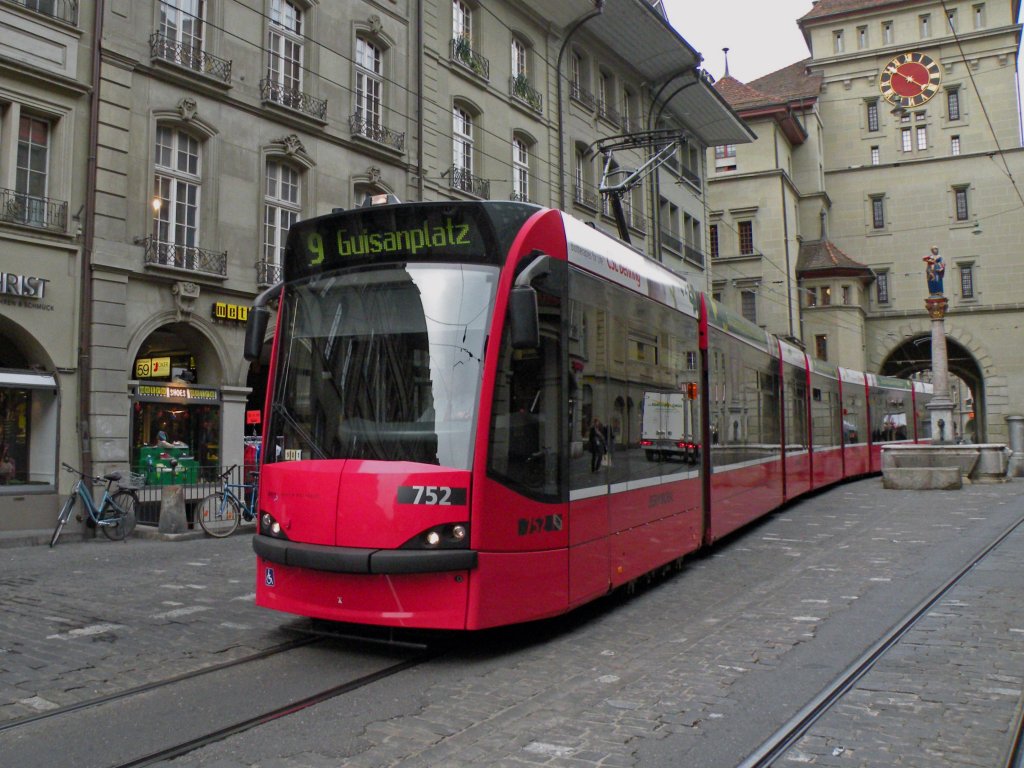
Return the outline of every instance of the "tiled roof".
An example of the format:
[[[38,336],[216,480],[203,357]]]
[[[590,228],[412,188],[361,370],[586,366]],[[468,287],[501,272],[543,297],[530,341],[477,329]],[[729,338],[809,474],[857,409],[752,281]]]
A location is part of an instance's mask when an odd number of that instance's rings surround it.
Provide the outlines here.
[[[778,99],[774,96],[759,91],[741,82],[730,76],[726,75],[715,82],[714,87],[731,106],[735,110],[757,105],[778,103]]]
[[[868,277],[874,273],[868,266],[849,257],[829,240],[803,241],[800,246],[796,270],[797,276],[806,276],[810,273],[819,272],[827,272],[841,270],[847,273],[862,274]]]
[[[728,75],[718,80],[714,86],[734,110],[739,111],[784,104],[795,100],[818,97],[823,77],[819,74],[811,74],[806,70],[810,59],[805,59],[762,77],[746,85]]]
[[[800,22],[833,15],[872,9],[880,7],[898,4],[897,0],[819,0],[814,5],[811,10],[799,19]]]
[[[815,97],[820,94],[823,75],[819,73],[809,73],[808,66],[812,60],[807,58],[750,82],[748,86],[753,89],[780,97],[786,101]]]

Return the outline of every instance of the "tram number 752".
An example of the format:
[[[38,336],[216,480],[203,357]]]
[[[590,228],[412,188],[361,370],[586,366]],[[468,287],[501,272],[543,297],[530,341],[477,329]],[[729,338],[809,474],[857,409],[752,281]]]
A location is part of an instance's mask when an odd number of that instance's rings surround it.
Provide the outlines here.
[[[447,506],[452,505],[465,505],[467,488],[455,488],[447,486],[402,486],[398,488],[397,502],[402,504],[431,505]]]

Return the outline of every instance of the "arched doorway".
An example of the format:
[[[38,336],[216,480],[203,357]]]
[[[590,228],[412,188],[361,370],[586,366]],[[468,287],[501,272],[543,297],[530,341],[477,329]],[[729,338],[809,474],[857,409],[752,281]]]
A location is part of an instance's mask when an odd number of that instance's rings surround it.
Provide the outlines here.
[[[224,380],[224,367],[212,342],[198,327],[186,322],[171,322],[154,329],[144,339],[135,355],[134,370],[138,382],[132,400],[130,462],[133,471],[144,475],[146,485],[187,484],[217,477],[222,461],[222,409],[221,384]]]
[[[954,403],[954,425],[958,433],[975,442],[984,442],[987,438],[985,424],[985,389],[981,368],[971,351],[956,339],[947,336],[946,343],[950,378],[950,397]],[[931,334],[919,334],[903,339],[886,357],[880,369],[881,374],[905,379],[922,372],[931,371]]]

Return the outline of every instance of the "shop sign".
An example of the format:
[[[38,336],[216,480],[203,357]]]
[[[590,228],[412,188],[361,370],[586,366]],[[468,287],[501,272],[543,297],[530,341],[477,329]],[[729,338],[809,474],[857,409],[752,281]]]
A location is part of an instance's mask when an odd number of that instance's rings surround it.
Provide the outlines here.
[[[160,358],[141,358],[136,360],[135,373],[135,378],[139,379],[148,378],[159,378],[169,376],[171,372],[171,357],[162,357]]]
[[[137,398],[153,401],[164,400],[203,402],[216,402],[220,398],[218,389],[197,387],[165,385],[139,384],[136,390]]]
[[[241,305],[230,304],[225,302],[217,302],[212,305],[212,317],[216,320],[244,323],[248,320],[249,307]]]
[[[0,272],[0,303],[7,305],[35,308],[53,311],[54,305],[41,303],[45,296],[46,284],[51,281],[45,278],[4,272]]]
[[[246,410],[246,425],[257,425],[261,423],[261,412],[258,410]]]

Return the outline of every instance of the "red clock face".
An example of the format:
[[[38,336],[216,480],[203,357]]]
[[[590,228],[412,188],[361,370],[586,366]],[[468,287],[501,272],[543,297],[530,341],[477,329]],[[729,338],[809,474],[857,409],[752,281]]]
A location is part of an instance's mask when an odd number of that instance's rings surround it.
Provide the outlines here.
[[[894,106],[905,107],[916,107],[928,101],[937,92],[941,79],[941,71],[939,65],[926,55],[919,53],[906,53],[893,58],[882,71],[879,78],[879,88],[884,98]]]

